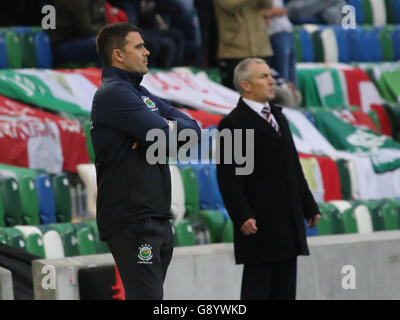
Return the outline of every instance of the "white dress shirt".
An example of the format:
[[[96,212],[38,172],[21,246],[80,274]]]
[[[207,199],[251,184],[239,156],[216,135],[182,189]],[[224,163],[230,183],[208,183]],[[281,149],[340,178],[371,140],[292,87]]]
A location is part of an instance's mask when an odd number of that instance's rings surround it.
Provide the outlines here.
[[[271,108],[268,102],[265,104],[251,100],[243,98],[243,101],[253,110],[267,122],[265,114],[262,113],[263,108],[266,107],[270,112]],[[272,120],[279,129],[279,126],[272,113],[271,114],[271,118]]]

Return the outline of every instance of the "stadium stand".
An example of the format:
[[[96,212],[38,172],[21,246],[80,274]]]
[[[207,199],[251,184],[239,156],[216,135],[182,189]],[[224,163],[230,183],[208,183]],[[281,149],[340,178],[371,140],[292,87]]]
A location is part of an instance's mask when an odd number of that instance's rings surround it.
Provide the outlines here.
[[[307,236],[316,236],[372,232],[400,229],[400,0],[347,0],[355,9],[357,26],[353,29],[346,29],[338,25],[322,25],[319,18],[291,21],[295,24],[293,32],[296,52],[298,87],[303,97],[300,108],[287,108],[284,112],[288,119],[300,158],[300,162],[313,195],[318,202],[322,218],[316,228],[307,228]],[[90,109],[93,95],[101,81],[101,69],[79,65],[67,69],[54,65],[52,49],[46,32],[39,26],[10,25],[0,27],[0,145],[3,151],[0,157],[0,243],[33,255],[37,258],[57,258],[109,253],[107,245],[100,240],[95,218],[97,189],[93,150],[90,138]],[[170,164],[172,186],[171,225],[174,231],[175,246],[186,246],[233,241],[233,225],[219,192],[214,161],[216,136],[211,136],[206,163]],[[144,78],[142,84],[155,94],[171,103],[198,121],[204,132],[216,127],[221,119],[236,105],[238,93],[222,86],[218,69],[184,66],[173,69],[152,69]]]

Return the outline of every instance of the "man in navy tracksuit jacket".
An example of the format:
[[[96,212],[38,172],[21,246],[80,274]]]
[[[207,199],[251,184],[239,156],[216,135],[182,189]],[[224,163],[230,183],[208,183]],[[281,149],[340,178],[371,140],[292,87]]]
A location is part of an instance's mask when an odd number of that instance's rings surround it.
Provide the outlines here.
[[[163,163],[150,164],[146,156],[146,151],[153,141],[146,141],[146,136],[150,129],[160,129],[164,132],[168,146],[168,135],[171,129],[178,133],[184,129],[194,129],[200,138],[200,129],[196,122],[152,94],[140,84],[143,76],[148,70],[147,63],[149,52],[145,47],[138,28],[126,23],[116,23],[104,27],[99,33],[96,40],[98,54],[103,63],[102,82],[94,97],[91,115],[91,137],[94,150],[98,189],[97,200],[97,222],[101,239],[106,241],[115,260],[123,283],[127,299],[163,299],[163,285],[173,249],[173,235],[169,220],[172,216],[170,211],[171,203],[171,180],[168,164]]]

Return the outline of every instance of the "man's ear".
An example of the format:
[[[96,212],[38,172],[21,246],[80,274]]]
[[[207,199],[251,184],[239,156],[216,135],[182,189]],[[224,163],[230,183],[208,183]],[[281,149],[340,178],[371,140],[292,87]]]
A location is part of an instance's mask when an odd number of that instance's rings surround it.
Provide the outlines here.
[[[123,63],[123,52],[119,49],[114,49],[112,53],[112,58],[115,62],[116,61],[120,63]]]
[[[240,87],[241,87],[243,92],[248,93],[250,92],[250,86],[248,82],[246,81],[241,81],[240,83]]]

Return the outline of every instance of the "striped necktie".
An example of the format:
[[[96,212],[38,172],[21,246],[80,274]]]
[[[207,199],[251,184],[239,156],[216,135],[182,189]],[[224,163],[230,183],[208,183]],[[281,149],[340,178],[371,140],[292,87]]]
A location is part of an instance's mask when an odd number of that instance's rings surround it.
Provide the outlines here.
[[[272,113],[271,113],[269,108],[265,107],[263,107],[262,111],[261,111],[264,116],[265,114],[265,118],[267,121],[274,129],[278,134],[280,137],[281,135],[279,126],[272,118]]]

